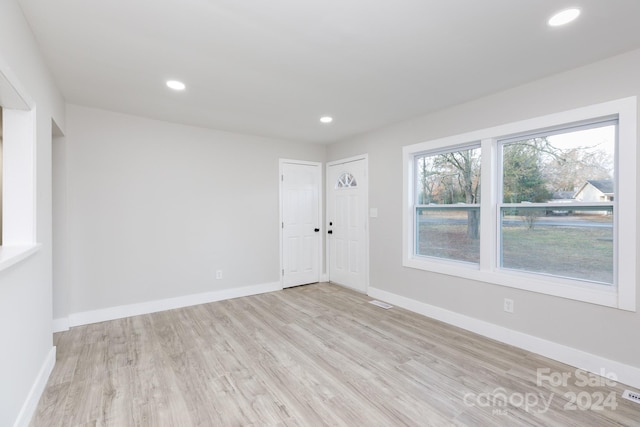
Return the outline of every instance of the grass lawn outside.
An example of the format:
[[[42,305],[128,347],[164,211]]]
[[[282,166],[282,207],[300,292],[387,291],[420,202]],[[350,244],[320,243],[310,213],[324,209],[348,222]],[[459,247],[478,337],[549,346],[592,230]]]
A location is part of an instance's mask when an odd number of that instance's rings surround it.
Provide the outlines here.
[[[524,224],[520,226],[504,226],[502,234],[502,267],[603,283],[613,284],[613,228],[581,226],[551,226],[539,225],[530,230]]]
[[[610,216],[596,215],[577,215],[560,217],[542,217],[536,220],[533,228],[529,228],[525,220],[517,216],[505,217],[501,236],[502,244],[502,262],[501,267],[511,269],[609,284],[613,284],[614,279],[613,262],[613,227],[608,227],[612,220]],[[467,236],[466,212],[439,212],[434,215],[430,213],[428,221],[420,220],[418,224],[417,254],[426,256],[478,263],[480,258],[479,247],[479,239],[472,239]]]

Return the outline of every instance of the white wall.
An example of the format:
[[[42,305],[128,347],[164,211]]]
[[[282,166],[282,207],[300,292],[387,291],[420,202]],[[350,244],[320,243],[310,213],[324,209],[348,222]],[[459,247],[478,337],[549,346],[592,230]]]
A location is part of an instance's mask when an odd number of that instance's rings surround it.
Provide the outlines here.
[[[402,267],[402,146],[481,129],[611,100],[640,94],[640,50],[629,53],[438,112],[332,145],[328,148],[328,161],[366,152],[369,156],[370,206],[378,208],[379,217],[370,220],[370,286],[388,292],[439,308],[580,350],[634,367],[640,367],[639,314],[493,285]],[[505,297],[515,300],[515,314],[504,313],[502,304]]]
[[[67,242],[68,236],[67,222],[68,218],[67,211],[67,192],[66,138],[62,136],[54,137],[52,143],[52,159],[53,167],[52,184],[53,204],[52,208],[53,220],[53,281],[52,285],[53,311],[53,318],[60,316],[65,317],[68,311],[70,297],[68,286],[66,286],[68,274]],[[54,323],[54,333],[57,327]]]
[[[67,277],[56,289],[68,295],[68,302],[54,300],[54,318],[116,307],[215,291],[233,290],[241,287],[279,282],[279,200],[278,159],[284,158],[324,162],[326,147],[321,145],[302,144],[186,126],[67,104],[67,130],[56,166],[66,169],[66,188],[56,193],[66,198],[67,227],[66,255],[58,260]],[[223,269],[223,280],[215,280],[215,272]]]
[[[30,390],[40,381],[39,374],[53,354],[51,327],[52,303],[51,286],[52,276],[51,175],[51,152],[52,116],[60,127],[64,129],[64,103],[43,62],[31,32],[15,0],[0,1],[0,64],[7,67],[19,81],[20,90],[26,92],[36,104],[37,161],[36,165],[37,205],[36,238],[43,245],[35,255],[0,273],[0,337],[3,346],[0,355],[0,425],[9,426],[15,423],[23,407],[27,408],[34,400],[29,401]],[[27,422],[30,414],[23,412],[22,422]]]

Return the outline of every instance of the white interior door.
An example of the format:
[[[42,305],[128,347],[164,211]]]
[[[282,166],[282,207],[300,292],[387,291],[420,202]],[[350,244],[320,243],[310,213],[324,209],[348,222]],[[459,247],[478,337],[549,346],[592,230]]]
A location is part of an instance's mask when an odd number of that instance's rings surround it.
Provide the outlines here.
[[[281,161],[282,243],[282,282],[284,288],[299,285],[319,282],[320,276],[321,241],[320,224],[321,164],[301,162]]]
[[[328,280],[366,293],[367,283],[367,258],[368,254],[367,239],[367,158],[357,158],[328,164],[327,169],[327,234],[329,251]]]

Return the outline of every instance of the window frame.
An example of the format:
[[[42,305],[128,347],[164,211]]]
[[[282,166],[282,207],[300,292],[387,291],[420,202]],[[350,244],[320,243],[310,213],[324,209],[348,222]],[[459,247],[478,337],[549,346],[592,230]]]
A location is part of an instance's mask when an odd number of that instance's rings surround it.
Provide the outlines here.
[[[612,125],[616,125],[616,136],[614,142],[614,185],[617,189],[618,173],[616,159],[618,151],[618,138],[619,121],[617,116],[601,117],[576,123],[570,123],[542,131],[513,135],[497,140],[497,167],[498,179],[497,224],[498,228],[497,261],[497,266],[500,270],[517,271],[538,276],[562,278],[566,280],[591,283],[600,286],[616,286],[617,254],[617,236],[615,232],[618,223],[616,219],[617,209],[616,201],[582,202],[578,201],[571,203],[570,208],[601,208],[606,209],[611,207],[613,214],[612,220],[613,232],[613,283],[609,284],[604,283],[592,282],[582,279],[539,273],[532,271],[514,269],[503,265],[504,250],[503,245],[503,228],[501,219],[503,210],[524,208],[535,209],[547,209],[551,206],[546,202],[528,202],[513,203],[504,201],[504,147],[530,138],[547,137],[579,131],[584,131]]]
[[[477,149],[481,151],[481,145],[480,141],[471,141],[466,143],[448,147],[445,149],[435,149],[413,154],[414,170],[418,170],[418,158],[435,156],[443,154],[447,154],[466,150]],[[436,210],[463,210],[478,209],[481,217],[480,207],[482,203],[462,203],[440,204],[433,206],[429,204],[425,204],[413,203],[412,207],[415,215],[418,209]],[[457,263],[461,263],[472,266],[478,266],[479,262],[464,261],[451,258],[444,258],[421,254],[417,254],[418,242],[417,237],[414,241],[414,255],[420,258],[440,260],[448,260]],[[414,201],[418,200],[420,191],[417,185],[417,173],[413,175],[414,184]],[[418,220],[414,215],[414,236],[417,236],[416,229]],[[482,174],[482,158],[480,170]],[[482,187],[480,184],[480,192],[482,192]]]
[[[3,177],[2,208],[2,244],[0,248],[0,271],[7,269],[38,252],[41,246],[37,241],[36,152],[36,104],[23,89],[18,80],[0,57],[0,97],[2,101],[3,127],[3,164],[2,173]]]
[[[636,151],[637,137],[637,97],[630,97],[457,135],[450,136],[403,147],[403,266],[453,276],[616,308],[629,311],[636,311],[636,195],[635,190],[637,179]],[[501,268],[499,264],[499,216],[502,192],[500,172],[499,142],[520,135],[528,135],[613,117],[618,118],[618,137],[615,160],[616,178],[616,196],[614,200],[614,271],[617,276],[613,286]],[[480,265],[442,259],[419,256],[415,254],[416,228],[414,215],[416,194],[416,156],[428,152],[446,151],[451,148],[468,145],[472,141],[480,141],[482,161],[481,178],[482,197],[480,203]],[[618,257],[622,252],[626,256]]]

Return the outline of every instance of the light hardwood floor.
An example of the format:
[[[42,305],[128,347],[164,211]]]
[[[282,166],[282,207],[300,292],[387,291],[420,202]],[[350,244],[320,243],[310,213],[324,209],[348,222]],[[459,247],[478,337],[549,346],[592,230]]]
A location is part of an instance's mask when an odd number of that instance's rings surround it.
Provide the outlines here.
[[[640,425],[640,406],[621,398],[624,387],[579,386],[580,373],[571,367],[398,308],[384,310],[368,303],[368,297],[331,284],[315,284],[277,292],[78,327],[55,335],[57,362],[30,426],[405,426],[579,426]],[[571,374],[566,386],[554,386],[544,379],[538,387],[537,369],[549,368],[549,375]],[[593,404],[613,392],[613,400],[602,401],[603,411]],[[571,409],[572,392],[584,407]]]

